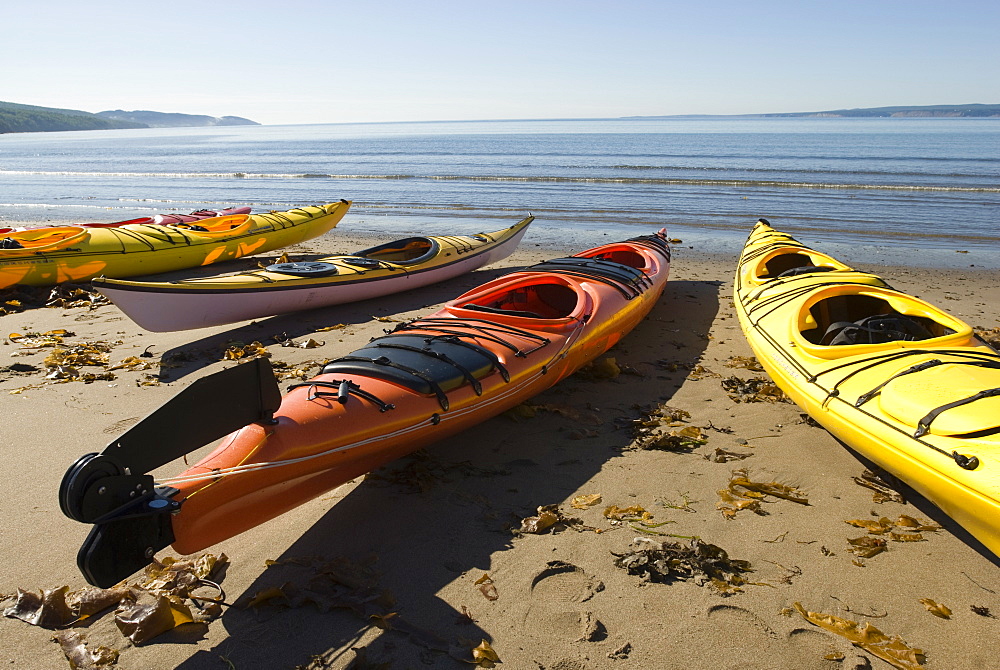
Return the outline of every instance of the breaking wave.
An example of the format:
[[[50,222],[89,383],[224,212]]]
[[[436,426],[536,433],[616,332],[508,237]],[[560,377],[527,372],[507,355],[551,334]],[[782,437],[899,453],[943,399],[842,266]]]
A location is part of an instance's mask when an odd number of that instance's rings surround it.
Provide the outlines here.
[[[895,184],[851,183],[742,179],[680,178],[548,176],[372,174],[274,173],[248,173],[244,172],[224,173],[137,172],[33,171],[0,170],[0,176],[9,175],[14,176],[93,177],[185,179],[235,179],[284,180],[305,179],[328,180],[416,180],[466,182],[595,184],[710,186],[722,186],[740,188],[768,188],[934,192],[971,193],[1000,193],[1000,186],[948,186],[917,184]]]

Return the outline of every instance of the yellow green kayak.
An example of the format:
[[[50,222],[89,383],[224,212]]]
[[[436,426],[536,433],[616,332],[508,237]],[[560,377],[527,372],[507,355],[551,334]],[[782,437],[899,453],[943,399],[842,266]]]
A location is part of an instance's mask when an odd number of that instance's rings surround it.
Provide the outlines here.
[[[875,274],[858,271],[777,231],[763,218],[754,226],[739,261],[734,290],[737,317],[753,351],[773,380],[805,411],[851,449],[902,480],[949,515],[994,553],[1000,556],[1000,354],[976,337],[968,324],[926,302],[895,290]]]
[[[0,288],[16,285],[47,285],[86,281],[98,276],[125,277],[152,274],[200,266],[273,250],[316,237],[334,228],[350,208],[351,202],[343,200],[323,206],[308,206],[280,212],[223,216],[173,224],[130,224],[116,227],[54,226],[16,231],[5,234],[0,249]]]

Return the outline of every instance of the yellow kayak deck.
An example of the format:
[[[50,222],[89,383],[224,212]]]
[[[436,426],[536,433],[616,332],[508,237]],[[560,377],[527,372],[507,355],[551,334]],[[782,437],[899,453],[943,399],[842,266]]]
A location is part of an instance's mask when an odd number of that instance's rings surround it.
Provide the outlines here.
[[[806,412],[849,447],[907,483],[957,521],[994,553],[1000,554],[1000,355],[975,336],[970,325],[922,300],[893,289],[878,275],[862,272],[807,247],[761,220],[754,228],[743,251],[735,279],[734,298],[741,327],[758,359],[774,380]]]

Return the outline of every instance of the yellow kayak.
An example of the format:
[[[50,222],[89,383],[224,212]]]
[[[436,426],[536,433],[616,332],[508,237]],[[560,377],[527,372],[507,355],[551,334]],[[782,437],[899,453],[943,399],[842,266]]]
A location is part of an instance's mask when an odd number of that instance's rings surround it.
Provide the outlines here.
[[[308,206],[283,212],[231,215],[169,225],[131,224],[118,227],[52,226],[6,233],[0,244],[0,288],[16,285],[48,285],[86,281],[98,276],[125,277],[152,274],[205,265],[289,246],[318,236],[334,228],[348,211],[351,202],[342,200],[325,206]]]
[[[915,297],[893,290],[881,277],[853,269],[775,230],[763,218],[754,227],[743,251],[735,280],[734,297],[740,325],[757,357],[778,386],[833,435],[866,458],[902,480],[949,515],[1000,557],[1000,355],[974,335],[970,325]]]

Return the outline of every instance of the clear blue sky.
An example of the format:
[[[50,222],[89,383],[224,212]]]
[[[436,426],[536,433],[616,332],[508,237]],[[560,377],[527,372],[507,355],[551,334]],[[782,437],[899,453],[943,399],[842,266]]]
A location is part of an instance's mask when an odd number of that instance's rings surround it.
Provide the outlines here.
[[[1000,103],[1000,2],[964,0],[743,0],[739,1],[441,0],[246,0],[108,1],[38,0],[6,3],[0,45],[0,101],[92,111],[123,109],[243,116],[266,124],[417,120],[606,117],[641,115],[760,113],[894,105]]]

